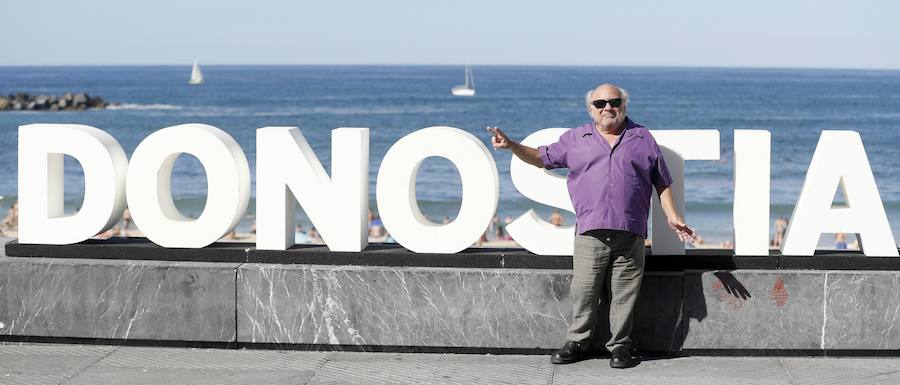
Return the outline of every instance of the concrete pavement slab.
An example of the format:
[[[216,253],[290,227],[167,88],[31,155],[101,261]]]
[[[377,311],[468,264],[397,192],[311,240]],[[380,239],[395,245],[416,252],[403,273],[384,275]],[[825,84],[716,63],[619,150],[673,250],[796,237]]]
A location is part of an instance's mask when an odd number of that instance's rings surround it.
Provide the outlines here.
[[[553,384],[621,384],[625,383],[644,384],[690,384],[694,385],[709,384],[791,384],[786,373],[780,366],[776,358],[762,357],[682,357],[669,359],[645,360],[636,367],[624,370],[609,368],[608,359],[593,359],[579,362],[574,364],[557,366],[554,375]]]
[[[820,358],[812,359],[808,358],[786,357],[781,359],[783,365],[786,369],[795,384],[825,385],[866,384],[900,384],[900,359],[896,358]]]
[[[122,347],[105,359],[68,380],[65,384],[267,384],[305,383],[328,358],[331,353],[279,351],[172,348]]]
[[[367,353],[337,353],[310,380],[309,385],[340,384],[508,384],[521,385],[550,383],[553,369],[546,356],[500,355],[421,354]]]
[[[97,364],[98,367],[178,368],[189,369],[238,369],[261,370],[311,370],[319,368],[332,353],[328,352],[283,351],[244,349],[238,350],[154,347],[122,347]]]
[[[115,367],[93,367],[62,383],[66,385],[162,385],[202,385],[206,384],[215,385],[245,384],[262,385],[304,384],[314,372],[310,371],[282,370],[216,369],[155,368]]]
[[[5,344],[0,346],[0,384],[58,384],[99,361],[118,348],[117,347],[103,346],[58,345]]]
[[[809,384],[813,385],[848,384],[900,384],[900,358],[770,357],[705,357],[647,358],[637,367],[625,370],[611,369],[605,356],[567,365],[551,365],[547,355],[509,355],[323,352],[104,346],[84,345],[6,343],[0,346],[0,385],[13,384],[383,384],[655,384],[667,385],[688,384]]]

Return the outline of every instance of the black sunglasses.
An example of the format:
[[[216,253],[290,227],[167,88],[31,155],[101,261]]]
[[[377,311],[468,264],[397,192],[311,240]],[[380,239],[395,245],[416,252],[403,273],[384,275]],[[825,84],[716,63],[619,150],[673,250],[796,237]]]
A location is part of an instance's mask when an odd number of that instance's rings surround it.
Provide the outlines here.
[[[603,109],[606,105],[608,103],[609,103],[611,107],[617,107],[621,106],[622,102],[622,98],[614,98],[616,99],[606,100],[595,100],[591,102],[595,108],[599,109]]]

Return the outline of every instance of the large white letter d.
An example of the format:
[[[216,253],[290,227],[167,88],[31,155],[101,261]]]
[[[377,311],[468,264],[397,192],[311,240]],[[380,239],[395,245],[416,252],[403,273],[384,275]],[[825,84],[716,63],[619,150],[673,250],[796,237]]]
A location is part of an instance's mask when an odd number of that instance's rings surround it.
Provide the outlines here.
[[[32,124],[19,127],[18,170],[19,210],[19,242],[38,244],[68,244],[80,242],[112,227],[120,219],[125,206],[125,180],[128,163],[124,150],[114,138],[102,130],[90,126],[69,124]],[[64,155],[72,156],[82,165],[85,179],[84,201],[77,213],[64,216],[63,207],[63,175]]]

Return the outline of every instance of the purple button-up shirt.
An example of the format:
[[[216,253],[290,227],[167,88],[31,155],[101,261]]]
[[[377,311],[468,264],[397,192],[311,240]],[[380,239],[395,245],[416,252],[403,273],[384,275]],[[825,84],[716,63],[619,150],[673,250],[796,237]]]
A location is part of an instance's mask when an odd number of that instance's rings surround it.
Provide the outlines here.
[[[595,229],[608,229],[628,231],[646,237],[651,195],[654,186],[660,191],[673,183],[658,145],[647,129],[626,118],[626,127],[612,148],[592,123],[577,127],[563,133],[558,141],[548,146],[540,146],[539,150],[545,169],[568,168],[567,186],[576,213],[576,230],[578,234]]]

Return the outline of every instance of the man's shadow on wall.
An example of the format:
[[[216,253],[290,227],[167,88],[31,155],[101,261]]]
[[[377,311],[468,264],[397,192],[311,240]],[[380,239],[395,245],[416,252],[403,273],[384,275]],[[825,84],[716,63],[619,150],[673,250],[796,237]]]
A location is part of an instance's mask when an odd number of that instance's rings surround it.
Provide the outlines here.
[[[688,273],[674,272],[653,272],[644,275],[644,281],[636,308],[632,336],[635,346],[643,356],[643,360],[677,357],[689,335],[691,319],[701,322],[707,317],[707,296],[717,300],[737,302],[745,301],[751,298],[752,294],[734,275],[727,271],[718,271],[712,274],[715,278],[704,291],[702,276],[703,271],[692,271]],[[609,318],[601,316],[592,334],[591,348],[601,356],[608,355],[604,344],[610,339]],[[600,307],[600,314],[609,314],[609,287],[607,283]]]

